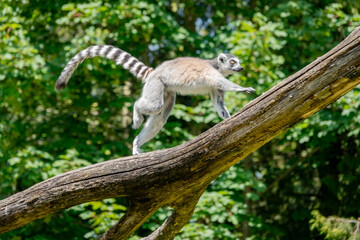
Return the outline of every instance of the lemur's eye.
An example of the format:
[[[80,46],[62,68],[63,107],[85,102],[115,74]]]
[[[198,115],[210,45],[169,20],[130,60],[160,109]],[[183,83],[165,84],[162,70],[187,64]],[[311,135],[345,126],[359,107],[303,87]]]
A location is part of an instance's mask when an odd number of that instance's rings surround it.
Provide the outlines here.
[[[231,64],[235,64],[235,61],[233,60],[230,61]]]

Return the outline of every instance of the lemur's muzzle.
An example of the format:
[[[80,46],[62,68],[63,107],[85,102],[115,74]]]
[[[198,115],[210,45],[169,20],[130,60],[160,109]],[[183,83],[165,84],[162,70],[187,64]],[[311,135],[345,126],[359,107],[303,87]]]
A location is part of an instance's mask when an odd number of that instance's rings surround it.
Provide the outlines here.
[[[243,71],[243,67],[240,67],[234,70],[237,72],[239,72]]]

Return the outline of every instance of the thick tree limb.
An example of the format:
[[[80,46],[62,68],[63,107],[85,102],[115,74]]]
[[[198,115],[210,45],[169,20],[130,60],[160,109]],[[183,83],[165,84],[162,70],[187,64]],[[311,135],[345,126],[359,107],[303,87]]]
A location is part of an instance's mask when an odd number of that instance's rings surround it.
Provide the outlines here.
[[[66,173],[37,184],[26,190],[13,195],[6,199],[0,201],[0,233],[4,233],[55,212],[82,203],[102,199],[123,196],[128,197],[132,204],[128,213],[112,228],[101,239],[119,238],[124,239],[130,235],[152,214],[160,207],[166,205],[174,208],[174,212],[158,230],[145,239],[163,239],[168,234],[167,239],[171,239],[188,220],[199,197],[208,184],[214,179],[246,156],[295,124],[305,119],[342,96],[360,83],[360,28],[357,28],[350,36],[333,49],[304,68],[286,79],[247,105],[232,117],[222,122],[194,139],[174,148],[133,156],[108,161]]]

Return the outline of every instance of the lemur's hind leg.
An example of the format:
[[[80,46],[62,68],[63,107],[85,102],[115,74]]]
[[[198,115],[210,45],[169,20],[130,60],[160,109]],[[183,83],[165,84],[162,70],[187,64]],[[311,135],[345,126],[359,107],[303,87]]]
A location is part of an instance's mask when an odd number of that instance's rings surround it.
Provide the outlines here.
[[[144,120],[143,115],[154,115],[160,113],[163,107],[164,103],[164,85],[160,79],[149,79],[145,84],[143,88],[141,97],[136,101],[134,105],[133,118],[133,128],[135,129],[139,128],[143,121]]]
[[[140,154],[141,152],[140,147],[145,143],[152,139],[160,130],[166,122],[175,102],[176,97],[175,93],[170,93],[166,92],[164,98],[164,103],[160,113],[154,115],[150,115],[139,135],[134,139],[133,144],[133,155]]]
[[[225,105],[224,101],[225,91],[217,89],[215,89],[211,91],[211,97],[213,105],[219,116],[223,119],[230,117],[230,115]]]

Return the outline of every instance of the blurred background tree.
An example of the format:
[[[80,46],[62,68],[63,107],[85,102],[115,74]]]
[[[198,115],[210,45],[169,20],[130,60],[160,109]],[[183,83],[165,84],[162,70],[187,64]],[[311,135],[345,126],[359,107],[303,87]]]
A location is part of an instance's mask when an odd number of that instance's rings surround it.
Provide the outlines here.
[[[0,200],[60,173],[110,159],[129,155],[133,138],[138,132],[131,129],[132,107],[141,90],[141,83],[120,67],[107,59],[97,58],[87,60],[76,70],[67,89],[57,93],[52,87],[67,61],[80,50],[94,44],[112,44],[127,51],[153,67],[165,60],[181,56],[212,58],[222,51],[237,55],[245,68],[243,73],[230,76],[231,80],[245,86],[253,86],[257,93],[250,96],[237,93],[228,93],[225,100],[232,115],[251,100],[326,52],[347,36],[355,27],[360,25],[360,1],[306,1],[302,0],[286,1],[253,0],[235,1],[216,0],[204,1],[74,1],[4,0],[0,5]],[[360,87],[345,96],[312,117],[299,124],[252,154],[214,181],[201,198],[190,223],[185,226],[175,239],[360,239],[359,225],[360,213]],[[109,199],[80,205],[34,222],[22,228],[2,235],[0,239],[95,239],[116,222],[127,209],[127,199]],[[168,122],[155,139],[144,146],[146,151],[173,147],[190,139],[221,121],[212,107],[208,96],[179,97]],[[156,229],[170,212],[164,207],[140,228],[130,239],[138,239]]]

